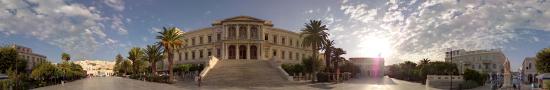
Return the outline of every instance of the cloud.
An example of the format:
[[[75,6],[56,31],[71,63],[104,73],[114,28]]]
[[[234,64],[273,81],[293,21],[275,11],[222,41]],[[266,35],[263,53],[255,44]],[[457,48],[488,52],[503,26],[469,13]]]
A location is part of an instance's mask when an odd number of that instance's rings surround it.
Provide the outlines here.
[[[121,0],[104,0],[103,3],[104,3],[108,6],[114,9],[119,11],[123,11],[125,9],[124,2]]]
[[[360,48],[348,51],[351,56],[362,56],[371,49],[360,45],[370,45],[380,43],[368,41],[387,40],[391,49],[389,59],[397,61],[408,60],[419,60],[422,58],[430,58],[433,60],[442,60],[444,51],[448,48],[472,50],[477,49],[482,49],[505,48],[507,43],[517,38],[530,38],[536,36],[526,36],[519,33],[524,29],[550,31],[550,3],[538,0],[507,1],[495,0],[409,0],[399,0],[395,1],[381,0],[344,0],[340,8],[347,17],[343,17],[345,21],[335,21],[335,23],[328,25],[335,29],[329,32],[333,35],[342,37],[335,37],[339,43],[347,43],[343,47]],[[351,40],[349,38],[358,38]]]
[[[124,25],[123,18],[125,18],[121,15],[116,15],[118,16],[114,16],[111,20],[112,21],[111,28],[118,31],[119,34],[124,35],[128,34],[128,31]],[[125,20],[129,21],[131,20],[127,19]]]
[[[157,33],[162,31],[162,29],[156,27],[152,27],[150,32],[153,34],[157,34]]]
[[[104,23],[101,22],[108,20],[108,17],[101,16],[99,11],[98,11],[93,7],[87,7],[81,4],[71,3],[61,0],[30,0],[26,1],[20,0],[1,0],[0,3],[0,25],[0,32],[5,35],[24,35],[33,37],[52,45],[58,46],[65,51],[73,54],[77,57],[84,57],[91,54],[102,45],[112,45],[117,43],[118,41],[109,38],[104,29]]]

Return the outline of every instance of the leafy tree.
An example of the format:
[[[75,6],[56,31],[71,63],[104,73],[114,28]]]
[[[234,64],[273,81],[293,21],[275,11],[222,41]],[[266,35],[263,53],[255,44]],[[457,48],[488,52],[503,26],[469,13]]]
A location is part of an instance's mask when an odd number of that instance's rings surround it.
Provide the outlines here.
[[[17,52],[15,48],[7,47],[0,47],[0,73],[5,73],[9,70],[15,70],[21,72],[25,71],[27,63],[27,61],[19,57]]]
[[[151,63],[151,70],[152,72],[156,77],[157,73],[157,69],[156,71],[157,67],[156,64],[157,62],[162,60],[163,58],[164,60],[164,56],[163,51],[161,47],[157,45],[148,45],[145,50],[144,53],[145,51],[145,59]]]
[[[66,53],[62,53],[61,57],[63,61],[69,61],[71,59],[70,54]]]
[[[321,62],[319,60],[315,60],[311,57],[307,57],[309,58],[305,58],[302,60],[302,64],[303,64],[305,68],[304,67],[305,72],[310,73],[315,73],[315,71],[317,71],[321,69],[322,68],[314,68],[317,67],[321,67]]]
[[[311,48],[313,57],[312,59],[314,60],[318,60],[318,55],[320,48],[322,48],[324,43],[326,43],[325,37],[326,38],[327,38],[329,34],[326,31],[329,29],[326,27],[327,26],[322,24],[322,21],[314,20],[310,20],[310,22],[305,24],[305,28],[302,29],[300,35],[302,38],[303,36],[302,46],[309,47]],[[316,70],[317,67],[311,67],[312,69],[310,70]],[[317,64],[312,62],[311,62],[311,64]],[[318,66],[316,65],[310,65],[313,66]]]
[[[115,64],[120,64],[120,61],[121,63],[124,59],[124,58],[121,54],[117,54],[115,58]]]
[[[535,62],[536,62],[536,68],[539,73],[550,73],[550,48],[545,48],[543,49],[536,54],[536,58],[537,58]]]
[[[86,71],[84,71],[82,67],[80,65],[70,62],[63,62],[57,65],[57,67],[61,70],[63,74],[62,75],[64,80],[74,80],[80,78],[82,78],[86,76]]]
[[[173,71],[174,70],[170,68],[173,68],[173,51],[183,45],[184,43],[182,39],[183,38],[182,33],[178,28],[174,27],[169,28],[163,27],[163,31],[157,33],[161,34],[155,38],[160,39],[159,44],[164,47],[164,52],[169,55],[167,55],[168,60],[169,76],[169,81],[171,84],[174,80]]]
[[[55,79],[61,77],[63,75],[63,71],[62,71],[57,67],[54,65],[50,63],[40,63],[36,68],[32,70],[30,77],[35,80],[41,82],[39,83],[44,84],[49,80]],[[40,84],[39,86],[41,86]]]

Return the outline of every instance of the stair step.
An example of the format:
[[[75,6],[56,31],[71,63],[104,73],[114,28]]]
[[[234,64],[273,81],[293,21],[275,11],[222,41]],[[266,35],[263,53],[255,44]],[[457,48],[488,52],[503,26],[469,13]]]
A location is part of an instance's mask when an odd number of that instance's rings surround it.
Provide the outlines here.
[[[213,85],[217,86],[221,85],[221,86],[225,85],[230,86],[240,86],[261,85],[279,85],[288,83],[288,81],[280,76],[280,72],[279,72],[274,68],[270,66],[268,61],[262,60],[220,60],[211,70],[205,77],[204,81],[203,81],[205,85]]]

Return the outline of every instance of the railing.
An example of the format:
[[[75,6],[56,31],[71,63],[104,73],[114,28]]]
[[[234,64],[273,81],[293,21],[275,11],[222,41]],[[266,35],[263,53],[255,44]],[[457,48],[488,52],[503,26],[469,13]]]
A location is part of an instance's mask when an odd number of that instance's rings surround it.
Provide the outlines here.
[[[277,61],[276,57],[273,57],[272,59],[267,62],[269,62],[271,67],[277,69],[278,72],[279,70],[280,75],[284,78],[290,81],[294,80],[293,79],[293,77],[288,74],[284,69],[282,69],[280,62],[281,61]]]
[[[219,60],[215,57],[213,56],[209,56],[210,60],[209,58],[208,64],[207,62],[206,65],[204,69],[200,72],[200,76],[198,77],[203,78],[204,78],[205,75],[216,65]]]

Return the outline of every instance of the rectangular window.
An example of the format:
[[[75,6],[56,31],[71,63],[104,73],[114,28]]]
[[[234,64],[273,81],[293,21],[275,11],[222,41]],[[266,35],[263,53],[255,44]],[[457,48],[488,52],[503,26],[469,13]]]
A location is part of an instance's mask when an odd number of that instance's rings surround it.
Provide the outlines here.
[[[199,38],[199,44],[203,44],[203,37],[201,35]]]
[[[282,37],[282,41],[281,41],[283,45],[286,45],[286,38]]]
[[[277,44],[277,35],[273,35],[274,39],[273,37],[273,43],[276,44]]]
[[[195,39],[197,38],[193,37],[192,40],[192,45],[196,45],[195,41],[197,41]]]
[[[219,48],[217,48],[217,57],[220,58],[221,56],[221,49]]]
[[[292,52],[289,52],[289,59],[293,59]]]
[[[282,51],[281,55],[281,59],[285,59],[285,51]]]
[[[217,35],[217,41],[221,41],[221,34],[219,32]]]
[[[185,52],[185,60],[188,60],[188,52]]]
[[[192,59],[195,59],[196,56],[195,51],[192,51]]]
[[[212,36],[208,36],[208,43],[211,43],[212,41]]]
[[[265,33],[264,37],[264,41],[265,39],[266,41],[270,39],[268,39],[269,35],[266,33]]]
[[[203,58],[203,50],[200,50],[199,53],[199,58]]]
[[[208,49],[207,54],[208,56],[212,56],[212,49]]]
[[[185,43],[187,43],[186,46],[190,46],[190,43],[188,39],[185,39]]]

